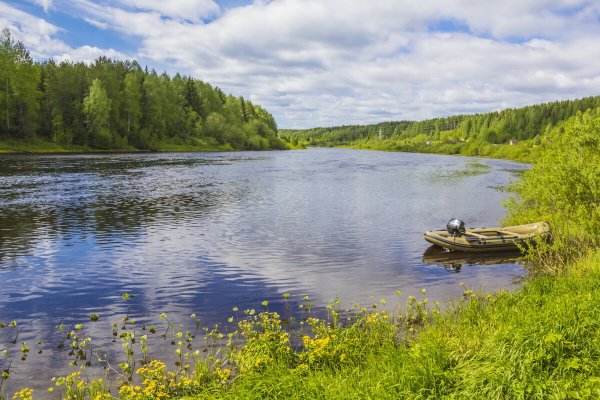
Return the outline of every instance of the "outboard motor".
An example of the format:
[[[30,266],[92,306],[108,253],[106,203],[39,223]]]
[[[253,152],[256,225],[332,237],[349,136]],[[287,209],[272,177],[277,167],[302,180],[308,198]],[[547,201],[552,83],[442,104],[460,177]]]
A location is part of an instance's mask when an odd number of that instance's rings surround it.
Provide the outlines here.
[[[458,237],[465,233],[465,226],[464,222],[458,219],[454,218],[447,223],[447,230],[449,234],[453,237]]]

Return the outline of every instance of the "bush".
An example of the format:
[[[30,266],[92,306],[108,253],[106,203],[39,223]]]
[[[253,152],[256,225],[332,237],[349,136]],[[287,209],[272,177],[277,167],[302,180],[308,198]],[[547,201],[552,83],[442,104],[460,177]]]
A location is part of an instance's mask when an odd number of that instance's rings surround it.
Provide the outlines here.
[[[557,128],[550,134],[540,151],[533,167],[523,174],[523,178],[511,187],[518,194],[507,203],[510,215],[506,222],[510,224],[517,224],[543,220],[551,223],[553,242],[537,248],[530,255],[539,270],[556,273],[574,259],[587,252],[587,250],[600,244],[600,170],[600,113],[594,110],[579,114],[565,122],[564,126]]]

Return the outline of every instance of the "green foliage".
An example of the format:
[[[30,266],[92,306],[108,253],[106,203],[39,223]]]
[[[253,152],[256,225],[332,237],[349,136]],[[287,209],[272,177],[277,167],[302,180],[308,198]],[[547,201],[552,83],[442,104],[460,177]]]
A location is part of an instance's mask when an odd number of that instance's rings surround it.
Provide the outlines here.
[[[111,103],[101,82],[99,79],[95,79],[92,83],[89,94],[83,101],[83,110],[91,138],[90,142],[93,147],[107,149],[112,147],[112,140],[109,128],[109,119],[111,107]]]
[[[142,99],[142,86],[143,76],[141,72],[137,71],[130,71],[125,77],[124,83],[123,98],[125,106],[125,110],[127,119],[127,133],[128,135],[134,132],[138,132],[140,128],[140,124],[142,113],[141,107]]]
[[[563,398],[594,398],[600,396],[600,342],[597,333],[600,326],[600,253],[561,278],[534,278],[516,293],[501,292],[495,295],[481,295],[466,289],[464,299],[456,303],[402,344],[395,338],[403,336],[397,330],[399,320],[375,310],[350,325],[336,331],[330,325],[320,326],[318,334],[308,340],[308,357],[320,361],[305,368],[281,363],[271,365],[260,372],[239,375],[229,386],[205,390],[193,398],[261,399],[346,398],[367,398],[388,399],[407,398],[430,399],[447,398],[466,399]],[[343,360],[333,358],[332,355],[346,354]],[[414,316],[428,310],[421,307]]]
[[[231,348],[231,359],[235,362],[240,373],[248,373],[262,370],[267,365],[275,363],[282,363],[289,364],[292,360],[294,355],[290,347],[290,334],[285,330],[280,317],[277,313],[263,312],[258,315],[251,315],[238,323],[242,339],[246,342],[242,349]]]
[[[34,64],[28,52],[22,43],[14,41],[8,29],[4,29],[0,34],[0,132],[4,132],[5,136],[10,135],[28,138],[33,137],[37,126],[40,93],[38,89],[40,74],[38,66]]]
[[[281,130],[280,135],[288,141],[317,146],[347,146],[366,149],[414,152],[456,154],[472,156],[485,156],[530,161],[535,157],[541,136],[578,112],[600,107],[600,96],[575,100],[548,103],[491,113],[470,115],[460,115],[444,118],[438,118],[415,122],[411,121],[385,122],[379,124],[343,126],[302,130]]]
[[[75,152],[80,152],[89,151],[89,148],[77,145],[68,145],[62,144],[52,141],[44,141],[36,138],[34,139],[25,141],[20,139],[10,139],[6,140],[0,139],[0,153],[16,152],[21,153],[52,153]]]
[[[119,61],[101,57],[91,64],[66,62],[57,64],[53,61],[34,63],[22,43],[13,40],[6,28],[0,36],[0,140],[52,141],[60,146],[83,146],[88,149],[119,150],[144,149],[155,150],[177,146],[182,149],[212,149],[218,147],[222,149],[288,149],[287,143],[277,137],[277,126],[271,114],[241,97],[228,95],[208,84],[190,77],[159,75],[154,71],[144,72],[136,61]]]
[[[522,180],[513,185],[513,190],[518,194],[507,205],[511,215],[506,223],[517,223],[544,220],[549,222],[552,228],[553,242],[532,250],[531,256],[542,270],[549,272],[557,272],[575,258],[600,244],[600,172],[600,111],[591,110],[584,113],[580,113],[552,131],[546,138],[546,142],[541,149],[532,168],[523,174]]]

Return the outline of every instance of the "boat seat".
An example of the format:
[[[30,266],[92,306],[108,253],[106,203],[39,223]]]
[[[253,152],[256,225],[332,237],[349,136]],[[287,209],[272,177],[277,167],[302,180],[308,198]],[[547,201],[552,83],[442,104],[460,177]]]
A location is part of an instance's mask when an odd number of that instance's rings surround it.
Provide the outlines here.
[[[512,237],[519,237],[520,235],[514,232],[501,230],[498,230],[498,232]]]
[[[491,236],[487,236],[471,232],[465,232],[464,235],[471,236],[478,238],[485,239],[489,239],[490,237]]]
[[[492,236],[488,236],[475,233],[471,232],[465,232],[465,235],[469,236],[469,235],[477,238],[484,239],[501,239],[503,238],[508,239],[513,238],[517,238],[520,236],[513,232],[501,230],[500,230],[495,231],[501,234],[501,235]]]

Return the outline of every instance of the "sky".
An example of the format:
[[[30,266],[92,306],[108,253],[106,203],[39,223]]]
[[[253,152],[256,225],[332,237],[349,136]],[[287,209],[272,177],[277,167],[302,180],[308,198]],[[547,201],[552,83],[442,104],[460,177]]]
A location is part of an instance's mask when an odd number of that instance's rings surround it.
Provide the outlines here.
[[[280,128],[301,128],[420,119],[493,111],[543,102],[578,98],[600,94],[600,0],[505,0],[501,1],[463,0],[98,0],[0,0],[0,28],[8,27],[15,38],[23,42],[36,60],[54,59],[91,62],[100,55],[121,59],[136,59],[142,65],[172,74],[179,72],[206,81],[230,94],[242,96],[264,107],[273,114]]]

